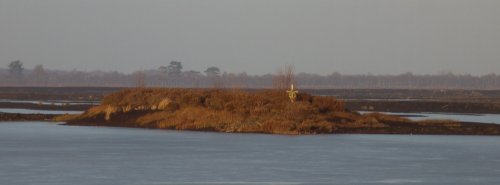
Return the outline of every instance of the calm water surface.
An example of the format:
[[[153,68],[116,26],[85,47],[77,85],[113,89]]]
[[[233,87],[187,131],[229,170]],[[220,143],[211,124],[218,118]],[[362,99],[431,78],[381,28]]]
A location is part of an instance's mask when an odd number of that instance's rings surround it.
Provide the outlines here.
[[[191,132],[120,128],[63,126],[45,122],[0,122],[0,184],[13,185],[38,184],[43,185],[78,185],[83,184],[130,185],[187,184],[455,184],[500,184],[500,137],[480,136],[432,136],[388,135],[335,135],[293,136]]]
[[[460,121],[464,122],[468,122],[487,123],[500,124],[500,114],[469,114],[447,113],[407,113],[385,112],[380,112],[387,114],[403,116],[415,121],[433,119],[444,119]],[[372,113],[368,111],[358,111],[363,114],[368,113]]]
[[[58,110],[41,110],[27,109],[9,108],[0,108],[0,112],[6,113],[10,113],[29,114],[80,114],[84,112],[85,111],[76,111]]]
[[[470,122],[489,123],[500,124],[500,114],[457,114],[449,113],[451,114],[439,113],[390,113],[388,114],[401,115],[414,115],[414,117],[410,117],[410,119],[415,120],[437,119],[448,119],[466,122]]]
[[[96,101],[76,100],[38,100],[40,101],[34,100],[24,100],[6,99],[0,99],[0,102],[13,103],[28,103],[32,104],[51,105],[56,105],[60,106],[65,105],[97,105],[101,102],[100,101]]]

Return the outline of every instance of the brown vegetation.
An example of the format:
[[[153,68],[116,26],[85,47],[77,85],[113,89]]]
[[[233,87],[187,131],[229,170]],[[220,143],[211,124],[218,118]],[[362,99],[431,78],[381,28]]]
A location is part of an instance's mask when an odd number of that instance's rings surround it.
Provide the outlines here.
[[[362,115],[355,112],[349,112],[345,110],[343,101],[339,101],[333,97],[318,97],[303,93],[299,94],[295,103],[291,103],[285,92],[272,90],[253,92],[252,93],[236,90],[167,89],[129,89],[105,97],[101,105],[90,109],[83,114],[69,119],[67,124],[74,125],[97,125],[189,130],[197,130],[227,132],[240,132],[290,134],[343,133],[389,133],[440,134],[500,134],[500,127],[488,127],[487,131],[476,129],[477,125],[466,125],[453,121],[431,121],[415,122],[405,118],[375,113]]]
[[[60,122],[64,122],[72,120],[77,118],[81,115],[77,114],[61,114],[63,115],[58,115],[53,118],[53,121]]]

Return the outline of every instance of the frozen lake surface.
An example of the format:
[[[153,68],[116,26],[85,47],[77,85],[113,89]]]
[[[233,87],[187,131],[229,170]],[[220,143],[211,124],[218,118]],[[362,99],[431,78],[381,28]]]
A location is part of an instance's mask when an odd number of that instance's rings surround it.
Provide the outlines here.
[[[1,184],[16,185],[81,185],[147,185],[170,184],[368,184],[445,184],[453,185],[486,184],[500,184],[500,137],[488,136],[368,135],[329,135],[295,136],[252,134],[236,134],[138,129],[124,128],[65,126],[42,122],[0,122],[0,174]]]

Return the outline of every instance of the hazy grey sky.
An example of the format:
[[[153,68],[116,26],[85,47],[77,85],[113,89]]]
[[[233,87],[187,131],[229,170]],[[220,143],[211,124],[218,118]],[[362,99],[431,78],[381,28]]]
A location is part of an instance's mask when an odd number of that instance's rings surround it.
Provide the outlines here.
[[[21,59],[29,69],[38,63],[53,69],[114,70],[129,72],[139,69],[151,69],[167,64],[172,60],[182,61],[185,69],[204,70],[207,66],[217,65],[224,71],[254,74],[271,73],[284,64],[294,64],[298,72],[326,74],[336,71],[348,74],[372,73],[377,74],[396,74],[406,72],[422,74],[434,74],[439,71],[448,70],[458,73],[482,74],[500,71],[500,0],[243,0],[49,0],[0,0],[0,60],[4,68],[10,61]]]

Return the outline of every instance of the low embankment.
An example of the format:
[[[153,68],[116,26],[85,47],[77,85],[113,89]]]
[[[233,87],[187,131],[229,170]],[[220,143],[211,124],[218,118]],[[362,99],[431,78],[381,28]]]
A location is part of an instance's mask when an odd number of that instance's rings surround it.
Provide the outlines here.
[[[56,117],[61,115],[40,114],[27,114],[9,113],[0,113],[0,121],[51,121]]]
[[[411,121],[405,118],[375,113],[362,115],[356,112],[347,111],[344,106],[344,102],[331,97],[317,96],[312,96],[308,94],[299,94],[295,103],[291,103],[285,92],[270,90],[251,92],[232,90],[171,89],[128,89],[105,97],[101,105],[91,108],[81,115],[62,116],[55,119],[59,121],[67,121],[67,125],[93,125],[131,127],[228,132],[288,134],[351,133],[412,134],[459,134],[500,135],[500,125],[488,124],[464,123],[448,120]]]
[[[346,102],[346,107],[351,110],[360,111],[394,112],[414,113],[429,112],[457,113],[476,114],[500,114],[500,103],[494,102],[473,102],[431,101],[418,100],[404,101],[398,101],[380,100],[376,101],[364,100],[350,100]]]

